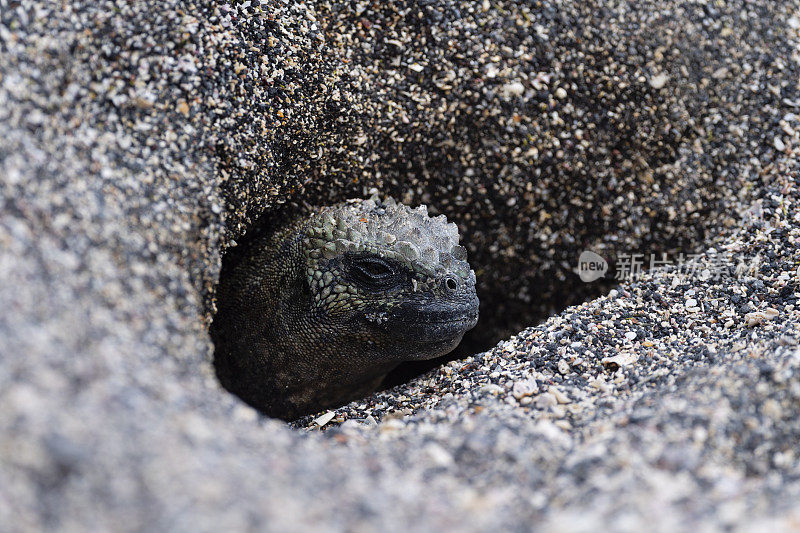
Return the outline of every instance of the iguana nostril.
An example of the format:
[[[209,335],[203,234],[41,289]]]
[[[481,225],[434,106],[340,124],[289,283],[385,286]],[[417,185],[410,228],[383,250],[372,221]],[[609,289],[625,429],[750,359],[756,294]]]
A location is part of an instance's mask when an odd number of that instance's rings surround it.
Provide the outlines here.
[[[444,283],[446,289],[451,292],[455,292],[457,290],[458,286],[458,282],[452,277],[449,277],[445,278]]]

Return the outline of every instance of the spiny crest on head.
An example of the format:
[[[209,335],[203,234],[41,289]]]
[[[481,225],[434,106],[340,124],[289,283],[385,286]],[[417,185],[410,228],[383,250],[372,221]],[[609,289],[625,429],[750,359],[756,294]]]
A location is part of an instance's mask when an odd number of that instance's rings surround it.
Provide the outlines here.
[[[305,240],[306,249],[313,258],[332,258],[347,252],[366,252],[401,261],[413,269],[431,275],[441,270],[455,273],[462,277],[469,277],[470,270],[466,258],[466,249],[458,244],[459,238],[457,226],[442,215],[430,217],[425,205],[413,209],[390,198],[382,201],[374,197],[368,200],[355,199],[323,209],[310,219]]]

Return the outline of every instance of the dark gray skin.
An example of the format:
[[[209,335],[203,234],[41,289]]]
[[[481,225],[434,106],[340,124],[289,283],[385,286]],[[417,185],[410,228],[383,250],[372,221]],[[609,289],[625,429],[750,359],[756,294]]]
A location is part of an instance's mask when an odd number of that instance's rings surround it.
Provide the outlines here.
[[[352,401],[374,391],[389,372],[402,362],[440,357],[454,349],[465,332],[477,324],[478,310],[474,273],[468,268],[453,225],[391,201],[385,203],[370,201],[341,204],[293,221],[272,233],[256,239],[234,260],[224,262],[217,293],[218,310],[211,331],[216,346],[215,361],[218,376],[225,387],[267,415],[288,420]]]

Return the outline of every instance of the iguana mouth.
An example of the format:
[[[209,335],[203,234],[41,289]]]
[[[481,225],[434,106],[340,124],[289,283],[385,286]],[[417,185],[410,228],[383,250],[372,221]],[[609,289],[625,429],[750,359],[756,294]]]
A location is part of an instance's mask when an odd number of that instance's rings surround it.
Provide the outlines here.
[[[413,342],[432,342],[459,338],[477,322],[477,318],[469,318],[441,322],[419,323],[402,323],[398,325],[397,330],[401,330],[401,335],[406,337]]]
[[[387,315],[382,324],[385,330],[412,343],[423,343],[445,341],[461,337],[467,331],[476,325],[478,318],[478,299],[472,299],[455,306],[452,302],[439,302],[429,305],[402,305],[397,309]]]

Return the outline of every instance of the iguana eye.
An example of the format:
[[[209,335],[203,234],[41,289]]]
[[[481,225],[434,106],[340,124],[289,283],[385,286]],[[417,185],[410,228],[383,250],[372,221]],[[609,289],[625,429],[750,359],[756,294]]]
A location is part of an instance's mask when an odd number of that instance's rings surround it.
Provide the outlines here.
[[[392,271],[388,266],[374,261],[369,261],[358,265],[355,267],[361,270],[363,274],[373,278],[379,278],[387,275],[391,275]]]
[[[369,288],[378,289],[384,289],[392,287],[398,282],[398,278],[396,270],[390,263],[378,257],[361,257],[351,259],[349,271],[352,278],[357,282]]]

